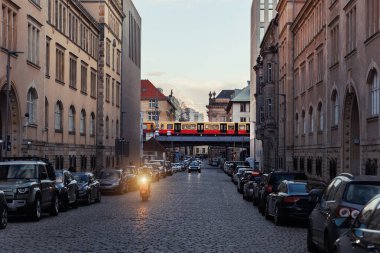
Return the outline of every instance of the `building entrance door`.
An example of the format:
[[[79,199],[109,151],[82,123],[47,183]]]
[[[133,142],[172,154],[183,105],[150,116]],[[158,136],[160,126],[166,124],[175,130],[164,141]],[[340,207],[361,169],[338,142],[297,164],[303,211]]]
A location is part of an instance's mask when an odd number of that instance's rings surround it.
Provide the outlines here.
[[[354,91],[351,92],[347,92],[345,99],[344,107],[343,124],[343,163],[344,161],[343,168],[344,172],[349,172],[359,176],[360,172],[360,134],[359,111],[357,97]]]

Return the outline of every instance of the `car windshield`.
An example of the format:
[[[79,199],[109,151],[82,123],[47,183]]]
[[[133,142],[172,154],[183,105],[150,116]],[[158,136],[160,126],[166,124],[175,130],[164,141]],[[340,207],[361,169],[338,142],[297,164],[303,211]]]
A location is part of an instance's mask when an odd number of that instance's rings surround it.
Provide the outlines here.
[[[56,171],[55,174],[56,178],[56,182],[61,183],[63,182],[63,176],[62,172],[60,172]]]
[[[244,173],[243,172],[247,170],[247,168],[239,168],[237,173],[240,174]]]
[[[303,174],[289,174],[283,173],[285,174],[274,174],[273,177],[272,176],[270,180],[273,181],[269,183],[272,183],[277,186],[284,180],[307,180],[306,176]]]
[[[81,175],[74,175],[74,179],[80,184],[87,183],[89,178],[88,176],[84,174],[79,174]]]
[[[116,171],[101,171],[100,174],[99,178],[102,179],[119,179],[120,177],[120,173]]]
[[[379,183],[375,183],[371,184],[367,183],[363,184],[364,183],[352,183],[350,184],[349,184],[344,197],[344,201],[356,204],[365,205],[371,198],[380,193],[380,187]]]
[[[307,193],[308,191],[307,186],[306,188],[306,184],[288,184],[288,192],[292,194],[303,193]]]
[[[19,164],[15,165],[0,165],[0,179],[34,179],[38,178],[38,173],[35,165],[31,164]]]
[[[192,166],[198,166],[198,163],[197,162],[193,162],[189,165]]]

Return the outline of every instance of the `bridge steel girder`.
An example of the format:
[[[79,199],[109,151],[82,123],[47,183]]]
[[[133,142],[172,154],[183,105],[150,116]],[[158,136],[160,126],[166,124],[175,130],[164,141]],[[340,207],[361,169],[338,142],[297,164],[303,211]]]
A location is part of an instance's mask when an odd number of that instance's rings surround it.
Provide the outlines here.
[[[242,148],[249,148],[250,144],[250,136],[169,136],[159,135],[161,136],[156,136],[156,140],[160,142],[162,146],[169,147],[195,146],[209,145],[210,146],[218,146]]]

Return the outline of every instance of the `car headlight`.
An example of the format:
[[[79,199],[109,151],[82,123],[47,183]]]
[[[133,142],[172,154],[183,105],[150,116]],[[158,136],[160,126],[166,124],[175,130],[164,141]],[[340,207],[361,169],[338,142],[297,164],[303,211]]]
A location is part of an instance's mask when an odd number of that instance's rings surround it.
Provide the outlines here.
[[[25,194],[29,192],[29,188],[18,188],[17,191],[19,194]]]
[[[119,182],[115,182],[111,185],[115,186],[119,185]]]

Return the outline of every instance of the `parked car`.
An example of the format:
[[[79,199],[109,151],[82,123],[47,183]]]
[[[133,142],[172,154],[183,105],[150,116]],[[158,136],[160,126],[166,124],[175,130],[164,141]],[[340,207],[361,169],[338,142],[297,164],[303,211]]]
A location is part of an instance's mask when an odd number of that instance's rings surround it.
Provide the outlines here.
[[[249,201],[253,199],[254,188],[256,184],[258,184],[261,180],[261,174],[257,172],[253,172],[255,173],[251,173],[251,175],[248,179],[248,181],[244,184],[243,189],[243,199]]]
[[[354,223],[351,227],[336,240],[334,247],[334,252],[341,253],[348,253],[352,252],[354,253],[369,252],[373,253],[376,252],[380,252],[380,195],[377,195],[367,203],[359,214]]]
[[[292,219],[304,221],[307,221],[309,216],[315,205],[315,202],[309,196],[310,191],[312,190],[310,186],[305,182],[300,182],[283,180],[278,187],[278,191],[270,193],[268,197],[265,212],[265,216],[267,219],[271,216],[274,217],[274,221],[275,225],[280,225],[284,221],[288,219]]]
[[[125,168],[123,168],[123,172],[127,180],[128,190],[133,190],[137,189],[138,185],[137,184],[137,180],[138,168],[137,170],[136,166],[128,166]]]
[[[243,188],[245,183],[247,183],[250,179],[253,173],[255,173],[256,176],[259,176],[259,174],[258,172],[254,172],[253,170],[248,169],[244,171],[241,176],[237,178],[237,190],[239,193],[243,193]]]
[[[76,208],[78,207],[78,202],[79,188],[77,182],[74,178],[70,171],[66,170],[57,170],[55,171],[56,181],[56,186],[58,190],[59,194],[59,204],[60,210],[65,211],[71,206],[71,207]]]
[[[124,174],[122,170],[118,169],[105,169],[100,171],[99,175],[100,189],[101,192],[111,192],[121,194],[128,192],[129,188],[127,176]]]
[[[11,213],[18,213],[22,212],[27,214],[32,220],[36,221],[40,220],[41,214],[43,211],[47,211],[54,216],[58,215],[59,209],[59,196],[58,191],[55,185],[55,176],[54,169],[46,159],[32,157],[34,158],[15,158],[15,160],[9,159],[8,161],[0,162],[0,188],[4,193],[7,201],[8,211]]]
[[[367,202],[376,195],[380,193],[380,182],[378,176],[354,176],[347,173],[343,173],[333,179],[326,189],[315,207],[309,217],[309,221],[307,235],[307,242],[308,250],[312,252],[319,248],[323,249],[328,252],[332,252],[334,243],[338,237],[350,227],[356,217]]]
[[[265,209],[268,195],[273,192],[277,192],[277,188],[282,181],[285,180],[302,180],[306,181],[307,177],[304,173],[296,172],[272,171],[268,175],[262,183],[262,188],[260,189],[259,196],[260,201],[258,203],[259,210],[262,214],[263,216],[265,213]]]
[[[83,201],[88,205],[90,205],[93,201],[98,202],[102,201],[101,200],[100,184],[99,182],[92,173],[88,172],[76,172],[78,173],[73,173],[74,178],[77,182],[79,187],[78,196],[78,200]]]
[[[2,229],[6,228],[8,221],[8,209],[7,202],[5,198],[5,195],[3,191],[0,191],[0,229]]]
[[[231,178],[231,180],[236,186],[238,183],[239,178],[243,175],[244,171],[248,170],[252,171],[249,166],[240,165],[236,167],[236,174],[235,172]]]
[[[154,163],[147,163],[143,166],[146,167],[148,167],[151,171],[152,172],[151,176],[152,182],[158,182],[160,179],[162,175],[160,175],[160,171],[159,167],[160,167],[158,164]]]
[[[258,206],[259,202],[260,204],[261,191],[264,186],[265,185],[261,182],[265,182],[265,181],[268,176],[268,174],[262,174],[259,182],[254,182],[253,185],[253,192],[252,201],[254,206]]]
[[[192,161],[188,167],[188,173],[191,173],[193,171],[198,171],[196,172],[201,173],[201,168],[199,163],[195,161],[193,161],[193,163]]]

